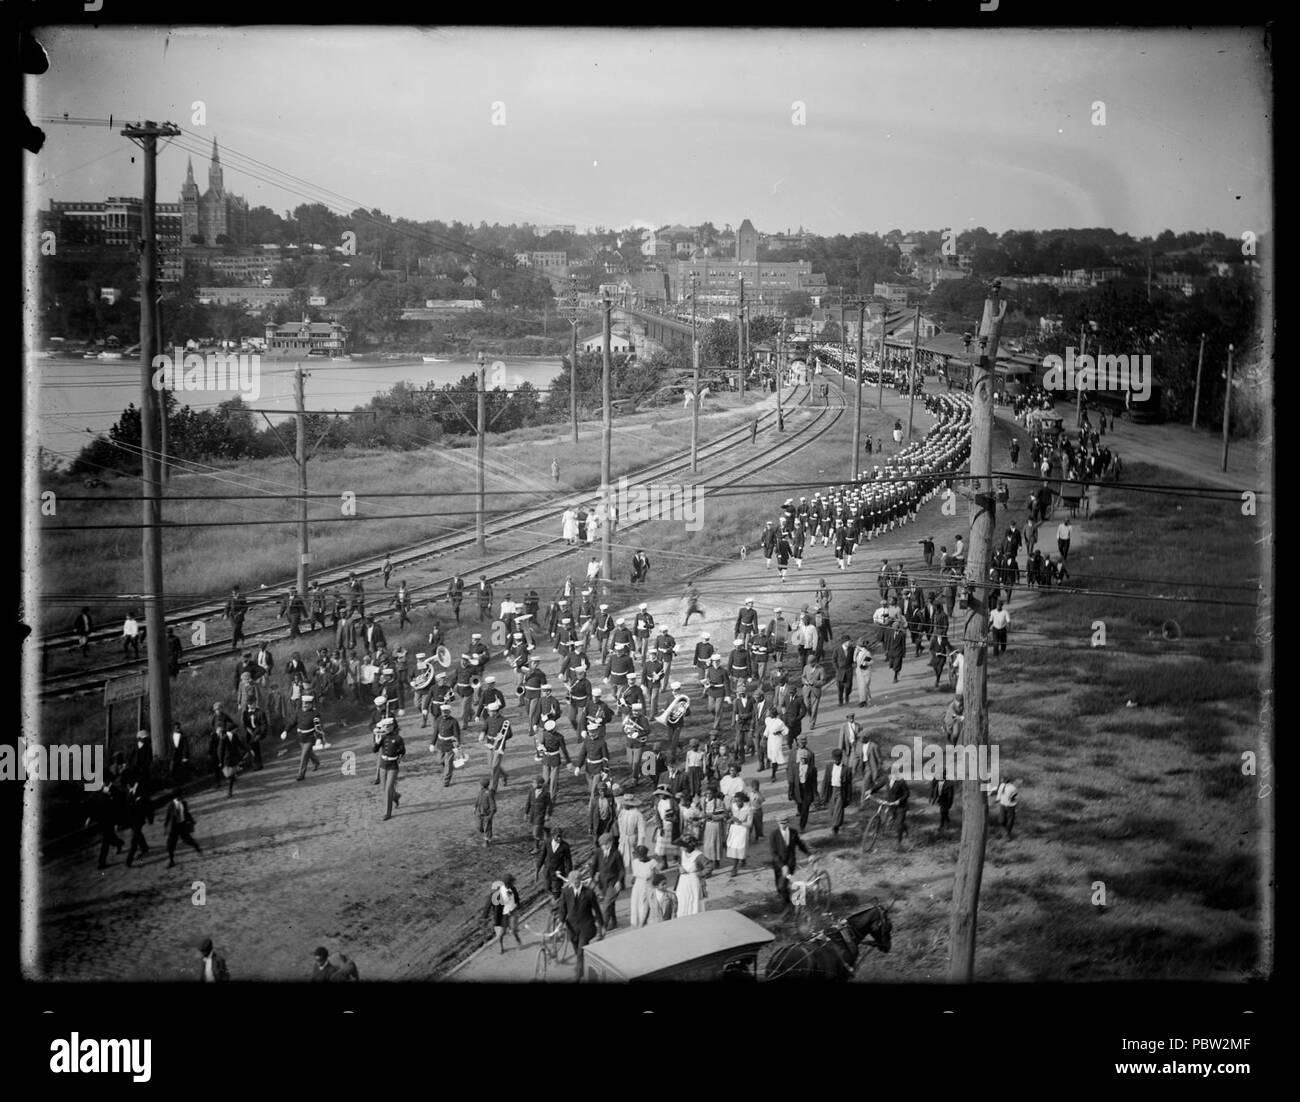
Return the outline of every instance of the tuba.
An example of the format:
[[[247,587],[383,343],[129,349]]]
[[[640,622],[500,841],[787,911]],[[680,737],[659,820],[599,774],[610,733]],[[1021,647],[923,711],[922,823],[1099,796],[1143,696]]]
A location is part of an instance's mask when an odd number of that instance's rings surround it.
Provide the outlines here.
[[[428,689],[437,674],[432,665],[426,661],[421,661],[418,665],[417,674],[411,679],[411,688],[418,693]]]
[[[452,660],[450,652],[445,645],[439,645],[435,653],[434,659],[439,665],[445,669],[449,668]]]
[[[655,717],[656,722],[666,725],[679,723],[683,720],[689,707],[689,696],[684,693],[677,693],[668,706],[659,716]]]
[[[624,717],[622,725],[625,736],[635,741],[640,741],[645,737],[641,731],[633,716],[630,714]]]

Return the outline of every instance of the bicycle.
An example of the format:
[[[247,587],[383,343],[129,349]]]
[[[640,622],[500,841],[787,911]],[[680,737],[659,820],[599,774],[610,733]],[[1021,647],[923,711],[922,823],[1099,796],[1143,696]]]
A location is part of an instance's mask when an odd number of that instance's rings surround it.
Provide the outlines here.
[[[551,964],[557,965],[563,962],[568,946],[568,930],[559,919],[558,905],[551,908],[549,929],[541,935],[534,975],[535,982],[544,982]]]
[[[882,828],[887,822],[892,822],[894,815],[894,809],[888,801],[884,801],[874,796],[869,797],[878,805],[876,810],[864,826],[861,841],[861,854],[871,853],[875,846]]]
[[[808,861],[809,876],[801,880],[788,879],[794,927],[801,936],[807,936],[815,931],[815,914],[827,915],[831,893],[831,879],[826,871],[816,867],[820,861],[820,856],[814,856]]]

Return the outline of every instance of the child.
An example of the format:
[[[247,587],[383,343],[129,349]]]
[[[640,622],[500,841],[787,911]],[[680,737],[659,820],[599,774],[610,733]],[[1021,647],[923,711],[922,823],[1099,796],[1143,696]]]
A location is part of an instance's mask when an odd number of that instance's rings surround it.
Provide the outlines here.
[[[692,739],[688,750],[685,756],[685,764],[688,780],[689,792],[692,799],[703,793],[703,779],[706,754],[700,747],[698,739]]]
[[[476,799],[475,810],[478,820],[480,834],[483,838],[484,847],[490,845],[492,840],[492,821],[497,809],[495,791],[490,786],[489,778],[483,778],[480,783],[480,791]]]
[[[751,836],[754,841],[760,842],[764,839],[763,826],[763,797],[761,793],[759,780],[755,778],[747,781],[744,791],[749,798],[749,805],[753,814]]]

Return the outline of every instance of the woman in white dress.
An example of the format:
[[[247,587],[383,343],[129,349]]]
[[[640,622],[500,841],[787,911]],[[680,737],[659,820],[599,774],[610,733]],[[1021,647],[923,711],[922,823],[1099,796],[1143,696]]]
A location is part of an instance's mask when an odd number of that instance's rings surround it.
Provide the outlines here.
[[[658,863],[650,857],[646,846],[638,845],[635,849],[630,869],[633,880],[630,901],[630,922],[633,927],[645,925],[649,919],[650,911],[651,881],[658,872]]]
[[[789,735],[789,728],[778,715],[769,715],[765,720],[766,755],[771,767],[771,780],[775,782],[778,768],[786,765],[787,760],[785,750],[786,741]]]
[[[728,829],[727,839],[726,856],[734,861],[730,876],[734,878],[745,863],[752,824],[752,814],[747,797],[742,791],[733,796],[731,824]]]
[[[595,543],[599,538],[600,515],[597,510],[593,510],[588,517],[587,528],[587,542],[589,546]]]
[[[681,849],[680,866],[681,870],[676,889],[678,904],[677,913],[679,917],[700,913],[704,911],[705,888],[703,882],[703,877],[707,871],[708,861],[696,846],[695,839],[690,836],[684,836]]]
[[[616,796],[619,807],[617,822],[620,855],[623,860],[625,869],[631,870],[636,850],[646,842],[648,833],[646,823],[634,797],[626,793]]]
[[[576,512],[571,508],[565,510],[562,516],[562,538],[568,543],[572,545],[576,542],[578,532]]]

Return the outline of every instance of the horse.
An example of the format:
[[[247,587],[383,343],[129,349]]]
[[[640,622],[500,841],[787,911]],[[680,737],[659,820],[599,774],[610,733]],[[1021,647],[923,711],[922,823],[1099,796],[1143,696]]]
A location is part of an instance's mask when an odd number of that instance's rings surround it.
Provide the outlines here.
[[[863,941],[868,941],[882,952],[890,952],[892,924],[888,908],[877,904],[854,913],[831,929],[802,941],[781,946],[773,953],[764,970],[764,980],[816,980],[845,982],[853,977]]]

